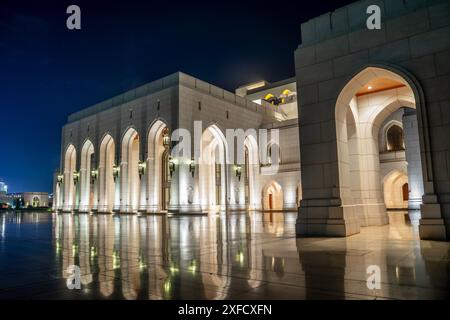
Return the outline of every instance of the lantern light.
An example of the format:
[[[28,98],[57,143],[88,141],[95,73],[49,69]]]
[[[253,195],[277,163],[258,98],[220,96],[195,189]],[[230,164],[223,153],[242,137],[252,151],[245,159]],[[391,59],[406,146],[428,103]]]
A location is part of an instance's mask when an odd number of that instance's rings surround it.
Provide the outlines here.
[[[138,165],[139,174],[139,178],[140,178],[145,174],[146,168],[146,163],[141,161],[140,161]]]
[[[169,147],[170,143],[169,130],[166,126],[166,128],[164,128],[163,133],[163,145],[165,148]]]
[[[190,161],[189,166],[189,170],[191,173],[193,178],[195,174],[195,160],[193,158]]]
[[[80,175],[80,173],[76,171],[74,171],[73,174],[73,180],[75,185],[78,183]]]
[[[97,179],[98,177],[98,169],[95,169],[91,171],[91,178],[93,184]]]
[[[119,167],[116,165],[114,165],[113,168],[113,176],[115,183],[120,174],[120,167]]]
[[[240,182],[241,179],[242,171],[242,166],[240,165],[236,165],[235,168],[236,174],[236,176]]]

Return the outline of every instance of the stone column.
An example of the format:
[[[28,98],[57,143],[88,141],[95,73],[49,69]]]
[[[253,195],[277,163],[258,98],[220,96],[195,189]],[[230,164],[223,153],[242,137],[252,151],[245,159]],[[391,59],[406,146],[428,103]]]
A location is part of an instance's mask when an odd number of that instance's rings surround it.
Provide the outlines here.
[[[409,190],[409,195],[408,208],[414,210],[419,210],[422,203],[422,197],[424,193],[421,156],[419,139],[417,118],[416,111],[412,109],[405,109],[403,117],[404,138],[406,150],[406,155]]]
[[[120,212],[128,212],[129,198],[129,176],[128,163],[123,161],[120,165],[120,197],[119,201],[120,205]]]
[[[350,190],[350,181],[339,181],[338,142],[336,136],[336,129],[334,113],[335,101],[329,101],[328,104],[311,105],[299,108],[303,115],[300,127],[300,142],[303,194],[296,225],[296,235],[301,236],[349,236],[360,232],[360,223],[354,206],[343,202],[340,191]],[[346,167],[342,163],[341,168]]]

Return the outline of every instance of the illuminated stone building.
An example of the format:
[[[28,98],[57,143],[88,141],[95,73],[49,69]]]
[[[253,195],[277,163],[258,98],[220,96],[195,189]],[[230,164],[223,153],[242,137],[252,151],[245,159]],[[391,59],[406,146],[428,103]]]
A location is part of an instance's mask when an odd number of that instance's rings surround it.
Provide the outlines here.
[[[272,85],[265,82],[240,88],[234,94],[182,73],[177,73],[153,82],[71,115],[62,131],[61,171],[55,175],[54,208],[61,211],[150,213],[157,212],[186,213],[201,213],[223,210],[297,210],[300,197],[300,186],[297,113],[294,80]],[[196,143],[200,144],[201,158],[211,160],[203,162],[196,157],[183,154],[171,156],[177,144],[173,135],[178,128],[188,129],[192,136],[192,149]],[[236,143],[235,148],[241,148],[246,160],[242,163],[232,159],[220,161],[232,157],[226,129],[242,129],[244,134],[242,144]],[[266,129],[268,133],[267,141],[262,148],[267,157],[260,157],[259,131],[251,135],[249,129]],[[270,88],[280,101],[264,101]],[[281,137],[275,140],[271,135],[275,128]],[[194,121],[200,121],[200,128],[196,129]],[[272,158],[276,158],[276,165],[270,162]],[[277,153],[278,157],[271,157],[272,153]]]
[[[357,2],[303,23],[301,44],[295,52],[295,78],[273,83],[259,81],[236,89],[234,94],[182,73],[177,73],[135,89],[71,115],[62,131],[61,171],[55,177],[54,208],[65,211],[202,213],[221,210],[296,210],[300,205],[296,228],[298,236],[349,236],[360,232],[361,227],[389,224],[387,209],[417,209],[422,239],[449,239],[450,209],[450,70],[450,3],[442,0],[379,0]],[[270,137],[266,144],[247,134],[242,149],[245,154],[245,164],[230,162],[216,164],[230,155],[227,129],[267,129]],[[167,138],[179,128],[187,129],[194,137],[198,133],[201,156],[210,158],[215,165],[202,165],[197,158],[182,156],[171,157],[170,151],[176,143]],[[369,30],[366,25],[368,5],[378,5],[383,13],[381,30]],[[196,129],[194,121],[202,121],[201,130]],[[273,136],[276,131],[280,136],[276,144]],[[275,152],[277,164],[272,161]]]

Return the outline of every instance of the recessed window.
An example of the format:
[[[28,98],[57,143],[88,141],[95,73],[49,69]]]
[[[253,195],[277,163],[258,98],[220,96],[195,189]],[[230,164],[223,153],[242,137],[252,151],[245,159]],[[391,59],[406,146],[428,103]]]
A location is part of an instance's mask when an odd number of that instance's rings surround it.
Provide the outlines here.
[[[400,126],[396,125],[392,125],[388,130],[386,134],[387,150],[390,151],[401,151],[405,150],[404,137],[403,129]]]

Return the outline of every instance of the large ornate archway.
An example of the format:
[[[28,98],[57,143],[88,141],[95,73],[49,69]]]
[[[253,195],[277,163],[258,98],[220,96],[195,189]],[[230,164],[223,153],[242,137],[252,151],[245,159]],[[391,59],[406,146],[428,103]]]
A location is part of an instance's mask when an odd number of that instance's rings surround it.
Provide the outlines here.
[[[427,213],[439,207],[434,196],[434,190],[427,127],[424,123],[426,116],[423,95],[412,77],[401,71],[388,67],[371,66],[364,69],[349,80],[338,94],[334,109],[334,119],[324,114],[308,114],[308,118],[302,120],[302,113],[300,108],[300,121],[305,127],[310,123],[321,123],[330,129],[326,132],[322,130],[320,141],[315,144],[301,145],[301,154],[303,198],[297,223],[297,235],[317,235],[346,236],[360,232],[360,226],[381,225],[388,223],[381,183],[379,165],[378,134],[382,122],[392,113],[402,107],[417,108],[417,117],[423,173],[421,178],[425,187],[425,193],[432,197],[425,197],[425,206],[422,206],[422,217],[421,232],[431,227],[428,223],[434,219]],[[392,86],[377,89],[372,83],[390,82]],[[424,222],[429,218],[429,222]]]

